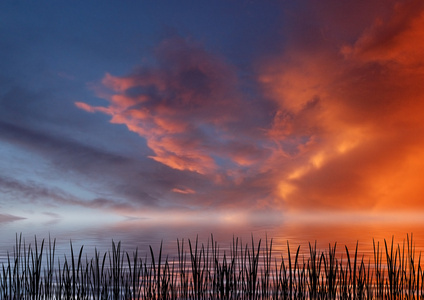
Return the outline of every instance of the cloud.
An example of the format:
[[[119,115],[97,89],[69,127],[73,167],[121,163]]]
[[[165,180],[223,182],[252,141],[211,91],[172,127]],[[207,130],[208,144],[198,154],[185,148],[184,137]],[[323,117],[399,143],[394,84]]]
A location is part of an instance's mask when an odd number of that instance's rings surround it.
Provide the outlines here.
[[[281,166],[279,171],[274,171],[275,193],[285,207],[296,209],[340,209],[359,210],[410,209],[423,208],[421,197],[424,191],[419,182],[424,159],[423,142],[424,87],[422,83],[424,79],[422,46],[424,22],[424,7],[420,1],[406,1],[394,6],[393,12],[384,19],[376,19],[350,44],[340,40],[328,39],[319,34],[321,27],[312,28],[301,38],[318,47],[305,47],[305,42],[294,41],[280,57],[276,57],[264,65],[260,77],[265,93],[277,103],[279,108],[274,117],[273,126],[267,134],[279,144],[270,162]],[[333,23],[331,28],[338,28],[338,23]]]
[[[183,194],[193,194],[197,193],[193,190],[189,188],[176,188],[172,189],[173,192]]]
[[[91,200],[87,200],[81,199],[56,187],[51,187],[32,181],[23,182],[7,176],[0,176],[0,191],[9,198],[22,204],[26,202],[36,206],[41,204],[45,207],[63,207],[63,205],[100,209],[111,211],[118,211],[120,210],[129,211],[134,208],[127,203],[121,203],[108,199],[101,199],[99,198]],[[49,215],[53,215],[50,211]]]
[[[164,176],[161,182],[150,179],[142,172],[143,168],[154,168],[141,160],[137,160],[92,147],[66,137],[60,137],[50,134],[3,122],[0,122],[0,133],[2,142],[8,143],[30,153],[32,157],[46,159],[47,171],[38,170],[39,175],[52,181],[58,179],[74,183],[78,187],[97,195],[98,199],[85,199],[70,194],[64,195],[59,192],[55,192],[56,188],[48,184],[38,182],[24,183],[20,180],[11,177],[7,180],[2,181],[3,187],[10,191],[17,190],[23,198],[33,199],[50,199],[54,202],[66,204],[67,203],[88,207],[100,204],[99,208],[105,208],[122,207],[122,203],[126,203],[133,208],[157,205],[154,196],[157,185],[169,190],[172,186],[171,179],[172,175]],[[109,197],[115,200],[101,201],[97,200],[104,199]],[[139,184],[146,181],[146,185]],[[124,196],[128,199],[123,200]]]
[[[275,56],[263,58],[257,61],[259,93],[251,95],[244,87],[236,68],[191,40],[178,37],[167,39],[156,47],[153,60],[147,60],[126,76],[105,75],[97,90],[98,96],[108,101],[107,105],[97,106],[84,102],[74,103],[78,108],[91,113],[99,112],[111,116],[110,123],[124,125],[144,139],[153,154],[140,153],[150,158],[149,167],[138,178],[155,182],[156,193],[150,190],[158,207],[200,209],[240,209],[240,203],[252,211],[279,208],[285,210],[383,210],[424,208],[420,197],[424,192],[420,182],[420,171],[423,167],[424,145],[422,116],[424,108],[423,59],[421,48],[424,6],[418,1],[391,2],[388,6],[377,2],[336,4],[334,0],[315,2],[309,1],[296,13],[286,12],[287,29],[284,51]],[[320,5],[329,9],[315,9]],[[346,18],[340,16],[349,13]]]
[[[138,68],[128,76],[114,76],[107,73],[101,82],[112,93],[107,97],[109,107],[94,106],[81,102],[76,103],[77,107],[88,112],[101,112],[112,116],[110,123],[126,125],[129,130],[135,132],[146,139],[148,147],[155,153],[149,157],[171,168],[182,171],[186,170],[205,175],[209,175],[227,171],[221,165],[223,161],[232,164],[234,168],[250,166],[265,159],[270,152],[260,142],[248,138],[249,130],[239,130],[240,123],[245,121],[245,117],[249,112],[249,105],[247,101],[243,101],[236,72],[221,59],[209,53],[200,45],[180,37],[174,37],[163,41],[154,52],[156,60],[151,66],[147,65]]]
[[[195,172],[175,170],[141,155],[136,158],[113,153],[106,150],[93,147],[63,136],[57,136],[47,133],[3,122],[0,122],[0,134],[2,142],[11,145],[31,154],[32,158],[42,163],[47,169],[37,169],[37,176],[33,179],[23,179],[13,173],[1,179],[1,192],[15,202],[30,204],[32,202],[51,206],[72,205],[89,208],[95,208],[107,211],[113,211],[122,215],[148,215],[151,211],[160,210],[173,211],[190,209],[202,209],[206,206],[228,201],[231,189],[231,180],[224,175],[218,177],[225,184],[217,190],[209,178]],[[239,185],[243,191],[238,193],[231,191],[231,197],[243,201],[248,201],[248,197],[242,196],[245,191],[248,195],[252,188],[246,189]]]
[[[368,29],[364,33],[356,42],[352,47],[347,47],[343,50],[348,54],[351,54],[365,61],[377,61],[384,64],[391,63],[399,63],[403,65],[411,65],[415,67],[422,62],[423,58],[422,54],[424,45],[421,41],[424,36],[424,19],[423,14],[424,4],[420,1],[406,1],[395,4],[394,12],[390,19],[385,21],[380,19],[375,20],[374,24]]]
[[[8,214],[0,214],[0,224],[2,223],[11,222],[24,219],[24,218]]]

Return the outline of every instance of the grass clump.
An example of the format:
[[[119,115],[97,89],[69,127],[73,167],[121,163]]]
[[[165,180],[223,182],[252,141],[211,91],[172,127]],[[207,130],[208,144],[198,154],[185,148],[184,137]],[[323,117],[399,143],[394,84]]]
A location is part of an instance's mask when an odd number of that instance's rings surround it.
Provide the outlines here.
[[[309,251],[304,255],[300,255],[300,245],[294,252],[287,243],[286,256],[274,257],[273,241],[266,238],[263,246],[260,239],[256,244],[253,238],[250,243],[244,244],[234,237],[229,251],[222,251],[212,235],[206,245],[188,239],[188,252],[185,248],[184,240],[177,240],[177,255],[171,258],[162,256],[162,242],[157,253],[149,246],[150,253],[143,258],[139,256],[138,248],[131,254],[121,249],[121,243],[112,242],[112,250],[103,254],[95,250],[93,258],[83,257],[83,247],[75,253],[71,242],[71,256],[60,259],[55,257],[56,241],[49,238],[47,246],[43,239],[39,248],[36,237],[33,245],[27,245],[21,236],[17,236],[13,254],[8,254],[6,262],[2,263],[0,275],[0,299],[187,299],[420,299],[424,298],[424,278],[421,264],[421,254],[416,258],[412,237],[401,245],[384,241],[384,248],[373,242],[374,255],[370,259],[358,254],[358,243],[353,254],[345,246],[345,258],[336,254],[336,244],[329,246],[328,250],[319,252],[315,244],[309,244]]]

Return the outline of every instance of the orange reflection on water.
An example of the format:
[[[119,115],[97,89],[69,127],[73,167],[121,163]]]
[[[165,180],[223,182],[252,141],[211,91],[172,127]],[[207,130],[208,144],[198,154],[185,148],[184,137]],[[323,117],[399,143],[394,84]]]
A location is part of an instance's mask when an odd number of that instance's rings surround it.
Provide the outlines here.
[[[309,242],[312,246],[316,242],[318,252],[328,251],[330,245],[332,246],[336,245],[336,253],[346,257],[345,245],[352,254],[358,242],[358,254],[373,259],[373,241],[380,245],[380,249],[385,255],[384,241],[386,240],[388,247],[390,246],[393,238],[395,248],[399,244],[401,249],[408,236],[413,238],[413,242],[416,247],[416,254],[424,250],[424,221],[419,214],[412,215],[398,215],[392,214],[368,216],[354,215],[346,215],[335,216],[328,215],[321,218],[309,218],[305,217],[291,220],[282,224],[273,230],[269,236],[273,236],[277,250],[285,252],[287,248],[287,240],[290,244],[290,251],[295,250],[299,245],[301,248],[301,253],[309,255]]]
[[[358,254],[373,259],[373,240],[380,244],[380,248],[385,256],[384,239],[390,245],[393,236],[395,248],[399,243],[401,248],[408,235],[413,237],[417,255],[424,250],[424,221],[419,214],[400,215],[392,214],[377,215],[363,214],[342,214],[300,215],[293,217],[274,216],[250,217],[243,215],[230,214],[224,215],[209,215],[205,214],[195,218],[177,216],[164,219],[160,217],[149,219],[130,220],[114,224],[107,230],[111,236],[121,237],[123,244],[130,248],[148,249],[148,244],[157,247],[162,240],[167,252],[171,256],[177,253],[177,240],[194,241],[198,236],[199,244],[207,245],[213,235],[214,240],[224,249],[231,249],[233,242],[233,238],[239,238],[239,246],[251,246],[252,236],[256,246],[261,239],[261,245],[265,246],[266,239],[273,240],[273,249],[274,257],[278,259],[281,254],[286,255],[288,241],[291,252],[295,252],[300,245],[300,253],[307,258],[309,254],[309,242],[312,246],[316,242],[318,252],[328,252],[329,246],[336,246],[336,252],[339,257],[346,257],[345,245],[352,254],[358,242]]]

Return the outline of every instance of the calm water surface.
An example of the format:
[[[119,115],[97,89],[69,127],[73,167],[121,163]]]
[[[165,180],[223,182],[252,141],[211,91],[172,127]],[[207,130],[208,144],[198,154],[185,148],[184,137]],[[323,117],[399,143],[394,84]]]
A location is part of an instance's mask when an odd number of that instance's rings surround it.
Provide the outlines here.
[[[220,222],[192,221],[167,222],[163,220],[141,219],[116,222],[77,222],[62,220],[53,220],[46,222],[33,221],[29,219],[0,223],[0,260],[4,262],[7,252],[11,253],[15,244],[16,233],[21,233],[27,244],[34,244],[35,234],[39,243],[43,239],[48,240],[50,234],[51,238],[56,240],[56,257],[70,256],[70,248],[69,244],[71,240],[74,247],[74,251],[84,245],[84,254],[91,258],[95,248],[103,253],[111,249],[112,240],[121,241],[123,249],[131,254],[136,249],[143,254],[148,253],[150,244],[156,252],[162,240],[165,255],[172,257],[177,255],[177,239],[185,241],[185,246],[188,251],[188,238],[193,242],[198,237],[200,243],[206,244],[213,234],[214,240],[218,242],[222,251],[230,249],[234,236],[240,238],[243,244],[250,243],[252,235],[256,244],[261,239],[263,244],[267,236],[273,239],[273,248],[277,256],[286,251],[288,241],[293,252],[299,245],[301,254],[309,253],[308,242],[317,243],[317,248],[322,251],[327,251],[329,244],[334,245],[337,241],[337,249],[340,254],[344,253],[344,245],[348,246],[350,251],[354,251],[357,241],[360,254],[372,256],[373,238],[377,242],[384,243],[384,239],[391,241],[393,235],[395,243],[402,243],[408,234],[413,233],[413,239],[416,246],[416,254],[424,250],[424,218],[417,217],[401,219],[391,216],[383,218],[374,218],[356,219],[351,217],[329,218],[300,218],[263,220],[246,222],[238,222],[229,220]]]

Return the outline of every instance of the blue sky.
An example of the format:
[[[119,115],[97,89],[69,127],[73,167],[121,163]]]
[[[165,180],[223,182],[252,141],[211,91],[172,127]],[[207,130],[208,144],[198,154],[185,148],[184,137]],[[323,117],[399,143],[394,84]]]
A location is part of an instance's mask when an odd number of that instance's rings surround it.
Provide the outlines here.
[[[29,218],[90,214],[141,217],[215,212],[256,213],[334,210],[338,211],[355,210],[377,211],[394,208],[402,198],[405,210],[421,208],[422,189],[419,177],[422,160],[421,86],[423,58],[420,44],[423,7],[420,1],[400,1],[353,3],[326,0],[322,1],[193,1],[87,2],[43,1],[39,2],[5,1],[0,4],[0,153],[0,208],[2,213]]]

